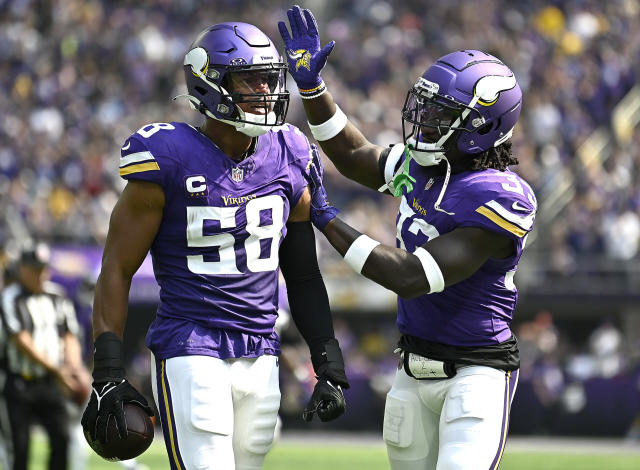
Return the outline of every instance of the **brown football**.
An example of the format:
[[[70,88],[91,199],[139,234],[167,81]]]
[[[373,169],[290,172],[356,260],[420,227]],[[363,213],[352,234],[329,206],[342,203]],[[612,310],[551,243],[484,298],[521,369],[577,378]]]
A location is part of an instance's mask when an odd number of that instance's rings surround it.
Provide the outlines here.
[[[97,440],[93,441],[88,433],[85,433],[85,438],[93,450],[99,455],[108,461],[126,460],[134,458],[142,454],[152,444],[154,437],[154,427],[152,419],[147,414],[142,407],[134,403],[126,403],[124,407],[125,418],[128,432],[128,436],[124,439],[120,439],[117,429],[115,419],[109,419],[107,430],[107,441],[104,445]]]

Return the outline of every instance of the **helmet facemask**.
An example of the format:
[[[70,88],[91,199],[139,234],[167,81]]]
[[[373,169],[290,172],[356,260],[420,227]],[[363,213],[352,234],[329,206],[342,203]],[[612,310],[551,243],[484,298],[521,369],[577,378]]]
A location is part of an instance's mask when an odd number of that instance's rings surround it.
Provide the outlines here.
[[[243,124],[270,127],[284,124],[289,104],[289,94],[286,88],[286,64],[280,63],[270,63],[262,65],[233,66],[226,67],[226,72],[222,81],[222,89],[228,94],[235,109],[232,115],[224,120]],[[240,126],[240,130],[247,126]]]
[[[402,112],[403,136],[406,144],[413,159],[423,166],[435,166],[445,157],[446,150],[453,141],[448,141],[455,132],[471,132],[466,127],[465,123],[471,121],[475,128],[485,123],[478,110],[474,109],[476,98],[468,105],[459,102],[450,97],[438,94],[438,84],[420,77],[416,83],[408,92]]]

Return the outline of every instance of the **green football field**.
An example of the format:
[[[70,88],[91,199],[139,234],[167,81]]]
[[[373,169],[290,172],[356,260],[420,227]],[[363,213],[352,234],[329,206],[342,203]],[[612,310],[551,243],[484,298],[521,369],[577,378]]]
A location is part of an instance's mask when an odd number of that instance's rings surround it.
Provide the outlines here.
[[[344,444],[324,444],[319,440],[317,443],[277,443],[266,459],[264,470],[384,470],[389,469],[383,444],[358,443],[352,446]],[[506,451],[500,469],[507,470],[640,470],[640,453],[602,452],[578,451],[574,450],[564,452],[556,449],[552,452],[536,451]],[[158,438],[152,446],[139,460],[153,470],[169,470],[166,452]],[[46,470],[45,462],[47,450],[46,441],[40,438],[34,442],[29,470]],[[122,465],[104,461],[92,453],[86,470],[113,470],[122,469]]]

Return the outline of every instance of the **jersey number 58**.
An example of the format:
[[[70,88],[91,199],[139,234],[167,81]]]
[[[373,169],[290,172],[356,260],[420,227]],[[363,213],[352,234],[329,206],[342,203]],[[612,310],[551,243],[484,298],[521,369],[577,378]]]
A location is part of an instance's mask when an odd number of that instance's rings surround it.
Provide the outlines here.
[[[282,198],[276,195],[271,195],[249,200],[245,206],[228,207],[195,206],[187,207],[187,242],[189,247],[218,247],[219,261],[205,261],[203,255],[187,255],[187,263],[189,270],[197,274],[216,275],[243,274],[237,267],[235,245],[237,239],[230,233],[220,233],[213,235],[204,235],[204,224],[205,220],[219,221],[221,230],[236,228],[236,214],[238,210],[246,210],[246,230],[249,234],[244,243],[247,269],[252,272],[272,271],[278,269],[278,250],[281,233],[284,223],[283,218],[284,204]],[[267,210],[271,210],[271,224],[261,225],[260,213]],[[271,239],[268,248],[268,256],[261,256],[262,250],[261,240]]]

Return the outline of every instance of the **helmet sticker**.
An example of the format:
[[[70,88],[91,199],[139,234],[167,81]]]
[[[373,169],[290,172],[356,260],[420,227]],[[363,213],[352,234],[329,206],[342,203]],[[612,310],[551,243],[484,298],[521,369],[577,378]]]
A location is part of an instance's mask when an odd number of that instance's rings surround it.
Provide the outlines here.
[[[416,83],[416,87],[420,88],[427,92],[428,93],[437,94],[439,90],[439,84],[428,80],[422,77],[419,77],[417,82]]]
[[[200,47],[197,47],[188,52],[185,56],[184,61],[184,65],[188,65],[191,66],[193,74],[196,76],[198,76],[206,74],[209,64],[209,58],[206,50]]]
[[[493,104],[498,100],[500,92],[512,89],[517,85],[515,76],[503,76],[489,75],[483,77],[478,80],[475,86],[474,93],[479,98],[478,103],[484,106],[489,106]]]

